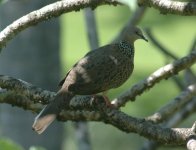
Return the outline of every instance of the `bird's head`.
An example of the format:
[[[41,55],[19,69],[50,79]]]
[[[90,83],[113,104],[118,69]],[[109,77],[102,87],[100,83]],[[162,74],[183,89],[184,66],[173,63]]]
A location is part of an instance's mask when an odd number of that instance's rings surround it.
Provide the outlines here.
[[[147,42],[148,42],[147,38],[144,36],[141,29],[137,27],[134,27],[130,29],[129,30],[125,35],[125,39],[126,41],[132,43],[130,44],[134,43],[137,39],[142,39],[146,41]]]

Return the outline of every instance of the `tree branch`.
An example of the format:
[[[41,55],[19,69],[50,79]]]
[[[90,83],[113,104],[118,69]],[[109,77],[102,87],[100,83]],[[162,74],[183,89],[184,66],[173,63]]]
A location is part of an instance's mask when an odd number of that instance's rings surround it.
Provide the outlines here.
[[[151,116],[147,117],[147,120],[153,121],[155,123],[159,123],[166,120],[166,119],[172,115],[179,109],[183,106],[189,101],[191,100],[193,96],[196,96],[196,84],[192,85],[189,86],[189,87],[173,100],[164,106],[159,110],[156,112]]]
[[[192,114],[196,112],[196,97],[194,97],[191,101],[186,104],[185,105],[181,110],[180,110],[173,116],[167,121],[166,126],[169,127],[174,127],[178,125],[180,123],[186,119]]]
[[[38,10],[36,10],[22,17],[15,21],[4,29],[4,30],[0,32],[0,51],[5,46],[8,41],[15,37],[18,33],[27,28],[43,21],[46,21],[50,19],[51,18],[57,17],[64,13],[67,13],[73,11],[80,11],[78,10],[88,7],[92,7],[90,8],[95,9],[97,6],[105,4],[111,4],[116,5],[118,2],[114,0],[71,0],[67,1],[59,1],[48,5]]]
[[[146,31],[146,32],[148,36],[148,37],[152,42],[158,49],[156,50],[159,50],[164,54],[167,59],[168,57],[168,56],[175,60],[180,59],[177,56],[172,53],[162,45],[160,43],[154,36],[149,28],[148,28],[144,30]],[[174,75],[173,79],[174,81],[178,87],[178,88],[183,89],[187,86],[195,82],[196,80],[196,76],[195,76],[193,71],[189,68],[188,67],[185,71],[185,78],[186,84],[184,85],[182,81],[180,79],[175,77]],[[193,52],[191,51],[195,50],[196,40],[196,38],[195,38],[192,45],[191,46],[190,52]]]
[[[25,110],[32,110],[30,111],[38,113],[43,107],[43,105],[39,104],[34,104],[29,98],[25,96],[21,93],[20,95],[20,93],[16,93],[13,91],[6,91],[8,92],[0,93],[0,103],[4,103],[9,104],[13,106],[16,106],[24,109]],[[33,92],[32,90],[31,92]]]
[[[163,128],[158,125],[156,125],[151,122],[144,119],[138,119],[130,116],[118,110],[109,108],[106,105],[103,96],[90,97],[92,96],[77,96],[71,100],[69,106],[65,106],[65,110],[62,111],[58,117],[59,120],[64,121],[70,120],[79,121],[84,121],[84,120],[104,122],[110,124],[123,131],[129,133],[136,133],[147,138],[152,139],[164,144],[181,145],[185,145],[187,140],[191,135],[195,135],[195,129],[194,131],[190,128],[172,128],[174,129],[167,128]],[[0,102],[9,103],[16,106],[30,110],[36,111],[40,109],[40,107],[31,107],[36,105],[33,103],[42,96],[36,95],[38,96],[33,96],[30,101],[28,95],[33,95],[33,93],[36,93],[36,88],[30,88],[36,86],[28,86],[26,90],[24,87],[31,85],[23,81],[15,79],[17,82],[9,82],[8,77],[3,78],[3,76],[0,76],[0,85],[7,85],[1,79],[5,79],[10,83],[7,87],[7,90],[11,89],[12,96],[15,94],[12,88],[10,85],[12,83],[22,82],[19,84],[17,84],[19,89],[21,89],[20,92],[17,90],[22,96],[16,99],[13,97],[11,102],[9,99],[4,98],[4,93],[0,94]],[[38,93],[44,93],[49,92],[49,91],[42,90],[38,87]],[[50,98],[45,93],[46,98],[45,99]],[[46,101],[43,102],[49,102],[49,99]],[[55,95],[53,93],[48,95]],[[28,90],[29,93],[25,92]],[[22,93],[22,88],[24,91]],[[23,93],[26,94],[27,95],[23,95]],[[10,78],[12,80],[14,78]]]
[[[149,28],[146,28],[145,31],[148,36],[148,37],[152,42],[158,49],[159,50],[164,54],[167,56],[168,56],[174,59],[175,60],[180,59],[172,53],[166,48],[162,45],[161,46],[160,42],[157,41],[157,37],[156,39]]]
[[[187,56],[175,61],[174,62],[163,67],[159,69],[153,73],[148,77],[132,87],[132,88],[126,91],[117,98],[112,101],[112,102],[116,107],[120,107],[130,100],[133,101],[135,100],[136,96],[141,94],[146,90],[152,88],[155,84],[164,79],[168,79],[170,77],[187,68],[194,64],[196,61],[196,51],[194,51]]]
[[[186,69],[184,75],[185,85],[187,86],[191,84],[196,82],[196,77],[195,72],[194,72],[189,68],[190,69]],[[189,51],[191,52],[195,50],[196,50],[196,37],[193,42]]]
[[[196,111],[196,97],[193,97],[193,98],[189,100],[186,98],[188,96],[189,98],[189,94],[192,95],[191,92],[190,93],[188,89],[191,87],[187,87],[189,88],[187,89],[183,92],[171,102],[163,107],[159,111],[163,112],[161,113],[161,117],[163,113],[163,118],[160,120],[165,121],[165,122],[160,125],[163,127],[168,127],[168,128],[177,126],[179,124],[187,118]],[[171,53],[160,44],[152,34],[150,29],[146,29],[146,34],[147,32],[148,36],[154,44],[154,45],[158,47],[158,49],[166,55],[174,59],[178,59],[178,57],[177,57]],[[190,68],[186,68],[188,69],[185,69],[185,78],[186,82],[181,85],[181,81],[180,84],[180,88],[183,89],[184,89],[184,87],[188,86],[194,83],[195,83],[195,76],[193,72],[192,72]],[[152,141],[146,140],[140,150],[153,150],[157,149],[160,144],[155,141]],[[191,46],[190,52],[194,50],[195,50],[196,41],[195,39],[193,43]],[[187,147],[190,147],[190,142],[187,142]],[[175,104],[179,99],[179,106]],[[156,118],[156,112],[153,116]],[[166,107],[167,106],[168,106],[169,105],[168,111]],[[179,111],[173,111],[176,110],[179,109]],[[174,103],[174,106],[169,104],[173,104]],[[191,146],[193,143],[194,142],[191,142]],[[151,121],[151,117],[147,119],[150,119]],[[175,83],[178,83],[176,80]],[[189,101],[187,104],[187,100]],[[154,121],[157,123],[160,123],[158,122]],[[173,79],[175,80],[174,76]],[[158,114],[157,118],[159,116]],[[185,97],[185,102],[184,100]]]
[[[0,75],[0,88],[5,89],[6,89],[15,93],[18,93],[23,96],[27,97],[29,99],[34,100],[35,103],[37,103],[39,102],[43,104],[48,104],[48,100],[50,100],[55,94],[56,93],[45,90],[42,90],[42,89],[32,85],[32,84],[26,82],[22,80],[13,78],[8,76]]]
[[[173,115],[175,116],[170,117],[165,123],[161,124],[162,127],[166,127],[169,128],[174,127],[185,119],[187,118],[196,111],[196,100],[195,98],[193,99],[189,102],[180,110],[175,114]],[[160,144],[155,141],[152,141],[146,140],[143,145],[140,149],[141,150],[156,150]],[[192,143],[191,144],[192,146]]]
[[[157,9],[163,14],[169,14],[184,15],[188,15],[186,16],[196,15],[196,3],[192,1],[193,2],[183,2],[167,0],[138,0],[138,5],[143,6],[153,7],[153,8]]]
[[[195,131],[192,130],[192,128],[171,128],[173,129],[163,127],[163,129],[161,126],[153,124],[153,123],[144,119],[139,119],[129,116],[126,114],[115,109],[108,108],[104,105],[100,105],[100,100],[104,101],[102,98],[104,97],[99,97],[95,102],[94,104],[89,101],[88,102],[94,105],[94,111],[93,111],[86,113],[83,111],[73,111],[69,112],[67,111],[63,111],[60,115],[60,116],[62,120],[60,121],[65,121],[70,120],[77,121],[81,119],[85,120],[98,121],[104,122],[108,124],[110,124],[123,131],[127,133],[136,133],[149,139],[154,140],[158,142],[163,144],[176,145],[176,143],[178,143],[177,145],[185,145],[186,143],[186,139],[187,141],[190,136],[195,136]],[[82,108],[81,105],[80,108]]]
[[[196,146],[196,138],[194,138],[190,139],[187,143],[187,149],[190,150],[195,150]]]
[[[187,144],[186,145],[188,150],[195,150],[196,146],[196,136],[194,135],[192,135],[192,137],[191,135],[187,141]],[[191,129],[191,130],[196,133],[196,120]]]

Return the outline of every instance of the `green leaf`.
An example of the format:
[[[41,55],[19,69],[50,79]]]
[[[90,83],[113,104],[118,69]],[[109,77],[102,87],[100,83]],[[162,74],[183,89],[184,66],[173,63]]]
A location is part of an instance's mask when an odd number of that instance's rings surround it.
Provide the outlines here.
[[[20,145],[9,139],[5,138],[0,138],[0,148],[3,150],[24,150]]]

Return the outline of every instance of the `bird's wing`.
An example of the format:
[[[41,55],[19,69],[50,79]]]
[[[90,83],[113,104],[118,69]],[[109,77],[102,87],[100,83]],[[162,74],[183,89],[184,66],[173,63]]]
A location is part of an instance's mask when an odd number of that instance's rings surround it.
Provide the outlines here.
[[[80,61],[80,60],[73,66],[74,67],[70,69],[67,73],[65,77],[60,81],[58,85],[60,86],[64,86],[63,85],[67,77],[72,69],[77,66]],[[86,59],[84,58],[92,55],[96,55],[97,54],[93,54],[91,53],[96,53],[97,51],[96,52],[97,49],[93,50],[92,50],[87,53],[81,60],[84,59]],[[110,45],[107,45],[103,47],[105,47],[105,49]]]
[[[71,68],[67,73],[65,77],[59,82],[58,86],[63,86],[63,85],[65,81],[65,80],[69,74],[71,70]]]
[[[121,64],[118,64],[118,60],[116,57],[116,49],[117,49],[116,45],[108,45],[95,50],[94,50],[86,54],[82,59],[78,61],[68,73],[65,78],[61,83],[63,83],[63,86],[67,86],[69,91],[74,92],[74,93],[83,95],[92,94],[98,93],[109,89],[113,87],[109,81],[110,81],[116,73],[116,67]]]

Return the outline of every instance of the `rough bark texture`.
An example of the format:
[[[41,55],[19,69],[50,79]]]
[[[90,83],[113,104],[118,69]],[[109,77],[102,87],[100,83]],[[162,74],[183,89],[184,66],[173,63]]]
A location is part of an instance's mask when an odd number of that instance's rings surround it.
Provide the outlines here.
[[[138,4],[141,5],[145,6],[154,7],[154,8],[159,10],[162,14],[169,14],[186,15],[196,15],[196,3],[195,1],[189,2],[184,2],[168,0],[138,0]]]
[[[59,1],[46,6],[40,9],[33,11],[26,15],[18,19],[4,29],[0,34],[0,51],[6,44],[6,43],[14,37],[23,30],[38,23],[49,20],[50,18],[57,17],[63,14],[63,13],[67,13],[73,11],[80,11],[78,10],[88,7],[92,7],[90,8],[95,9],[98,5],[107,4],[116,4],[118,3],[112,0],[70,0],[68,1]]]

